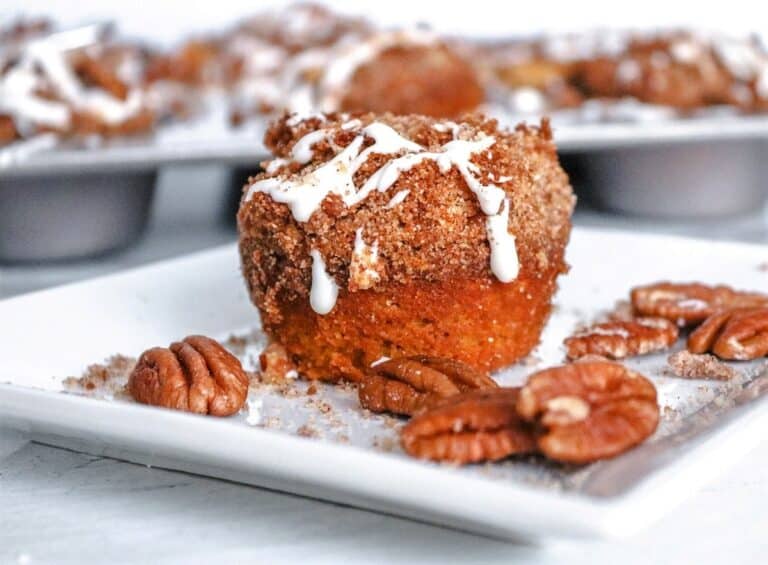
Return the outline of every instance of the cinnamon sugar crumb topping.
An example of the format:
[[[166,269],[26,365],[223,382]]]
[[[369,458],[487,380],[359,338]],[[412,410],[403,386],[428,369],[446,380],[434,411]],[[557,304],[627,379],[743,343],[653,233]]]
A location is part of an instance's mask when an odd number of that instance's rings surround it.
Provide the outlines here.
[[[271,126],[264,140],[276,158],[265,164],[266,172],[249,180],[240,210],[241,253],[259,265],[250,283],[259,307],[277,313],[271,305],[286,299],[308,299],[314,286],[312,253],[323,260],[325,272],[342,292],[379,289],[391,283],[433,282],[455,277],[487,281],[513,281],[521,269],[533,274],[561,261],[559,254],[567,233],[574,200],[566,177],[559,165],[547,122],[539,128],[519,126],[512,132],[499,130],[495,121],[471,114],[458,123],[416,116],[328,114],[308,117],[285,116]],[[294,156],[309,157],[309,162],[299,163]]]
[[[496,138],[482,131],[469,132],[451,121],[442,128],[433,126],[434,131],[450,133],[448,141],[435,148],[423,146],[402,135],[393,127],[381,121],[374,121],[364,125],[360,119],[347,120],[337,129],[325,127],[309,131],[295,141],[290,150],[291,160],[300,165],[315,160],[316,166],[310,166],[295,173],[279,172],[252,182],[244,198],[246,204],[257,193],[265,193],[274,201],[288,205],[295,220],[299,222],[308,222],[330,195],[337,195],[348,208],[360,204],[374,191],[385,192],[397,183],[401,176],[429,161],[434,162],[442,175],[458,171],[469,189],[476,197],[480,208],[487,217],[486,228],[490,251],[490,268],[501,282],[511,282],[517,277],[519,266],[514,236],[508,232],[510,201],[504,190],[490,181],[495,175],[479,167],[476,157],[484,153],[488,159],[494,158],[490,149],[496,145]],[[369,289],[381,278],[375,267],[378,252],[377,242],[369,250],[362,239],[362,227],[356,230],[355,247],[350,264],[350,289]],[[355,138],[328,160],[316,159],[314,146],[326,141],[334,151],[338,132],[355,134]],[[325,264],[319,252],[312,250],[313,266],[313,291],[318,286],[331,287],[318,279],[325,272],[317,266]],[[324,293],[324,302],[312,301],[312,308],[323,315],[333,308],[334,293]],[[361,170],[370,161],[380,161],[382,156],[389,156],[367,175]],[[304,124],[289,117],[299,128]],[[266,171],[275,171],[268,163]],[[285,159],[278,158],[281,166]],[[364,182],[357,181],[363,175]]]

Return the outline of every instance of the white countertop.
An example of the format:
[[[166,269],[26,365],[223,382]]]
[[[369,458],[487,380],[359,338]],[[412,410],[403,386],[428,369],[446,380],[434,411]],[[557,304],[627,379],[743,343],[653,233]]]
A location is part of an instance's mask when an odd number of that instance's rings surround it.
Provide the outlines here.
[[[768,442],[731,468],[726,474],[650,529],[627,541],[606,543],[560,541],[534,546],[502,542],[369,512],[217,480],[126,463],[27,442],[22,434],[0,431],[0,563],[40,563],[141,562],[164,563],[241,562],[289,563],[300,562],[430,562],[623,563],[757,563],[765,560],[768,541]],[[35,267],[0,267],[0,297],[104,273],[234,240],[232,228],[207,220],[176,222],[162,210],[178,209],[177,182],[166,180],[161,189],[156,218],[146,238],[135,248],[97,263]],[[576,222],[585,225],[654,231],[768,243],[768,221],[763,211],[747,217],[681,224],[621,218],[580,210]],[[205,186],[193,193],[186,185],[185,199],[199,203],[208,197],[208,210],[219,196]]]

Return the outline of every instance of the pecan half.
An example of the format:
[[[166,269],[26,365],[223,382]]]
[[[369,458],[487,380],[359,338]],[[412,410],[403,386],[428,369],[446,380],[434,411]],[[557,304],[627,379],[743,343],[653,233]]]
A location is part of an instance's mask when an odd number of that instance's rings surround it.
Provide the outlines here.
[[[608,322],[594,325],[566,339],[564,343],[566,350],[567,358],[573,360],[592,354],[599,355],[613,359],[620,359],[667,349],[675,343],[678,337],[678,329],[676,325],[663,318],[638,318],[633,320]]]
[[[768,355],[768,306],[752,308],[739,308],[724,310],[715,313],[708,318],[688,337],[688,350],[693,353],[704,353],[710,351],[722,359],[731,360],[750,360],[760,358]]]
[[[529,428],[518,416],[515,409],[519,394],[519,388],[496,388],[489,390],[468,392],[442,400],[434,407],[413,418],[401,431],[401,445],[409,455],[424,459],[461,464],[500,460],[515,454],[535,452],[535,441]]]
[[[662,317],[683,326],[701,322],[721,308],[726,308],[768,305],[768,295],[734,290],[727,286],[710,286],[699,283],[682,283],[660,282],[655,284],[634,288],[631,292],[631,300],[635,312],[642,316]]]
[[[386,412],[405,415],[412,415],[442,398],[453,396],[463,392],[497,387],[496,382],[488,376],[460,362],[442,358],[423,356],[414,356],[389,360],[378,364],[371,368],[371,373],[365,376],[359,385],[358,392],[360,404],[375,413]]]
[[[182,341],[171,344],[169,348],[152,348],[143,353],[129,378],[128,389],[135,400],[142,403],[189,412],[219,416],[228,416],[238,411],[245,403],[248,387],[248,378],[239,361],[216,341],[204,336],[188,336]]]
[[[544,370],[531,376],[521,391],[517,403],[518,414],[525,420],[538,425],[537,444],[541,452],[551,459],[562,462],[581,464],[615,456],[642,442],[655,431],[660,417],[655,386],[641,375],[614,362],[580,362]]]

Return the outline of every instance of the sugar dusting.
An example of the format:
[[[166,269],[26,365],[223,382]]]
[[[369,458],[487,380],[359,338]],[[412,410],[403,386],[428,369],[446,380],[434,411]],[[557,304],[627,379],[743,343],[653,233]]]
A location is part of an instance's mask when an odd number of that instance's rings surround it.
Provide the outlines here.
[[[391,457],[405,457],[399,446],[399,431],[405,420],[384,415],[376,415],[359,407],[356,388],[353,384],[336,385],[288,378],[267,381],[261,378],[258,357],[266,345],[266,337],[259,329],[233,334],[222,342],[242,363],[251,376],[248,401],[241,413],[228,419],[232,424],[268,430],[378,451]],[[768,368],[766,362],[740,363],[738,373],[730,381],[708,381],[684,379],[669,376],[664,353],[627,360],[626,366],[652,378],[657,388],[662,415],[659,430],[649,441],[654,442],[711,424],[713,420],[731,409],[736,395]],[[578,467],[555,464],[536,456],[521,456],[490,464],[450,470],[480,479],[526,484],[557,491],[578,491],[604,463]],[[528,361],[502,371],[493,376],[504,386],[520,385],[531,372],[562,362],[562,351],[557,347],[546,347],[545,344],[558,343],[580,320],[568,308],[557,308],[543,336],[543,344]],[[114,393],[123,389],[133,365],[132,358],[116,356],[105,364],[92,366],[82,378],[66,380],[67,391],[105,400],[133,402],[128,396]]]

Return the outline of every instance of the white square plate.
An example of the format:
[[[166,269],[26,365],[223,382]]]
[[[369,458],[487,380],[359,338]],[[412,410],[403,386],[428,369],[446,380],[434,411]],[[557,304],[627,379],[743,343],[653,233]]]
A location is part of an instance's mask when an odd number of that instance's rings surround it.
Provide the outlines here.
[[[664,408],[661,428],[649,442],[620,458],[582,468],[562,468],[531,458],[457,469],[408,459],[397,448],[397,420],[367,415],[357,408],[354,390],[322,385],[315,396],[305,395],[306,383],[293,382],[290,395],[270,385],[252,387],[249,398],[250,411],[227,419],[202,417],[138,405],[127,400],[90,398],[64,392],[64,377],[81,374],[86,366],[117,353],[136,356],[144,349],[199,332],[223,339],[236,332],[250,337],[239,355],[249,367],[263,342],[256,312],[246,296],[234,245],[227,247],[123,273],[0,302],[0,384],[0,424],[28,431],[37,440],[139,462],[216,476],[303,495],[326,499],[502,537],[589,536],[628,535],[660,516],[761,441],[768,419],[768,374],[761,363],[739,364],[740,379],[729,383],[681,380],[664,374],[665,355],[648,356],[628,363],[654,379]],[[662,279],[695,280],[766,291],[768,251],[763,247],[577,228],[567,252],[573,271],[562,279],[556,308],[533,360],[496,375],[503,384],[519,383],[533,370],[562,361],[561,340],[579,324],[594,318],[626,297],[631,286]]]

